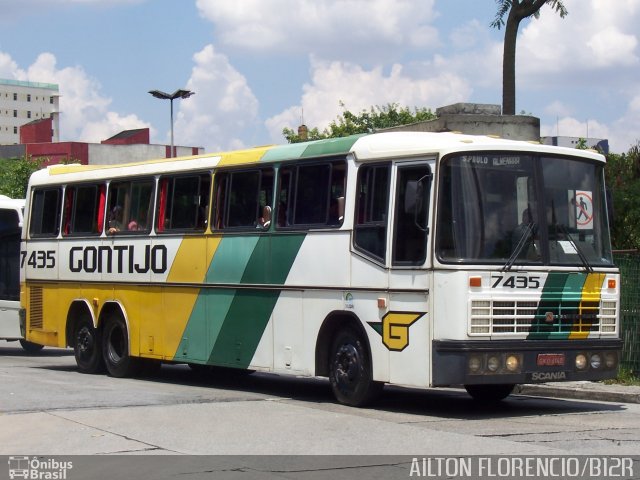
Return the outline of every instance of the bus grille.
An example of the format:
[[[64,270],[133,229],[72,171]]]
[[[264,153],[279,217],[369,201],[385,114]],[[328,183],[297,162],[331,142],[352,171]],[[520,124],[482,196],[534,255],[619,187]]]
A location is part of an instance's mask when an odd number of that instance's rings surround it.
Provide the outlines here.
[[[617,311],[617,301],[583,302],[567,304],[558,303],[552,306],[545,305],[535,301],[514,301],[472,300],[471,305],[469,335],[474,336],[488,335],[497,336],[512,336],[528,334],[613,334],[617,333],[616,315]],[[551,322],[547,317],[548,313],[554,314]]]
[[[30,290],[29,305],[30,309],[29,314],[30,328],[42,329],[43,325],[43,287],[31,287]]]

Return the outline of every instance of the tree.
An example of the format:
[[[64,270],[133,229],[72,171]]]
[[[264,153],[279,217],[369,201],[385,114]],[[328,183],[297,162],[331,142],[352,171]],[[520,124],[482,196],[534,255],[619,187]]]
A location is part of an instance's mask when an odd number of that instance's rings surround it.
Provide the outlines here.
[[[611,193],[613,208],[611,209],[613,213],[610,223],[612,244],[614,249],[640,249],[640,197],[640,141],[625,154],[607,154],[607,163],[605,168],[607,187]]]
[[[520,22],[526,18],[533,17],[538,18],[541,7],[546,4],[551,7],[563,18],[569,13],[561,0],[496,0],[498,10],[491,26],[498,29],[504,26],[505,30],[503,50],[503,115],[515,115],[515,63],[517,34]],[[505,14],[507,18],[506,25],[504,20]]]
[[[11,198],[25,198],[30,175],[34,172],[42,167],[45,159],[33,159],[27,156],[20,158],[4,159],[0,159],[0,193]]]
[[[414,107],[413,112],[407,107],[401,107],[396,103],[390,103],[385,106],[373,106],[368,110],[364,109],[357,115],[346,109],[337,119],[331,122],[321,133],[317,127],[310,130],[306,139],[302,138],[291,129],[283,128],[283,134],[289,143],[296,143],[304,141],[317,139],[343,137],[355,134],[368,133],[381,129],[423,121],[430,120],[436,118],[430,109]],[[340,103],[341,108],[345,106],[341,101]]]

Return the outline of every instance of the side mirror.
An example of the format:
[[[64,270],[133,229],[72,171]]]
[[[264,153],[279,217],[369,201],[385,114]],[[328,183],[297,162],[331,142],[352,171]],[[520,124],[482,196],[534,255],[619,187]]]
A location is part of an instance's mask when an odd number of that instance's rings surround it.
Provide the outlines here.
[[[414,223],[417,228],[424,232],[428,232],[428,204],[429,200],[430,184],[432,178],[432,174],[428,174],[415,181],[408,181],[406,185],[404,203],[405,213],[413,215],[414,219]]]

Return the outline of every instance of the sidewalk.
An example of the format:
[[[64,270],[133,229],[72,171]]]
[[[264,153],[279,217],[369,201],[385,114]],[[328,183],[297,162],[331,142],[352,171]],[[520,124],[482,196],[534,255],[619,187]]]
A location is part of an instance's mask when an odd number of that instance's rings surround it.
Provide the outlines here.
[[[534,384],[528,384],[518,385],[514,391],[515,394],[561,398],[586,400],[625,403],[640,403],[640,386],[628,386],[616,384],[608,385],[599,382],[581,381],[575,382],[565,382]]]

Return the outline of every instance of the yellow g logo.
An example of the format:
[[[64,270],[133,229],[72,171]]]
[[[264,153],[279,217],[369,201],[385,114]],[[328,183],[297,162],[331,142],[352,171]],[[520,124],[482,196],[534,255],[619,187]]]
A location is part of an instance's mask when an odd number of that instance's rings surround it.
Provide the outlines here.
[[[421,313],[396,312],[389,312],[382,318],[382,340],[384,345],[391,351],[403,351],[409,344],[409,327],[424,315]]]

